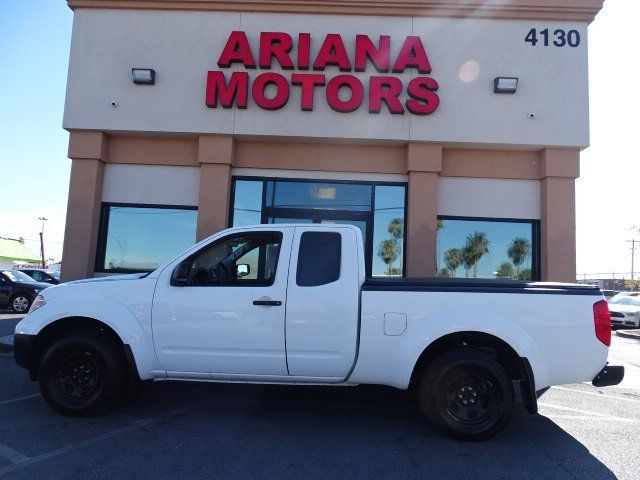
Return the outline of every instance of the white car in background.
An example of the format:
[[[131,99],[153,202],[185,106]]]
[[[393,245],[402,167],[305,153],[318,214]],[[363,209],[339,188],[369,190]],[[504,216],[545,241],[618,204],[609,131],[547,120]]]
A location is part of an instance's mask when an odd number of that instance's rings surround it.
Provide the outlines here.
[[[621,292],[608,300],[608,302],[611,318],[611,325],[634,327],[640,327],[640,292]]]

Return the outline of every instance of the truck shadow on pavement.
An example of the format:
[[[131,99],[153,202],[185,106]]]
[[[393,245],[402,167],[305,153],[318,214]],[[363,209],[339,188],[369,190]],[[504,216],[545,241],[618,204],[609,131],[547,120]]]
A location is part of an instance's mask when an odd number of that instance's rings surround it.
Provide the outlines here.
[[[135,448],[143,450],[154,459],[145,465],[129,466],[126,476],[134,476],[131,467],[143,476],[162,475],[166,468],[194,476],[210,476],[215,472],[225,478],[368,478],[565,478],[569,476],[584,478],[615,478],[614,474],[578,441],[545,416],[516,413],[506,430],[493,439],[477,443],[459,442],[444,436],[423,418],[414,406],[412,394],[389,388],[364,386],[339,388],[266,386],[164,382],[144,385],[133,400],[120,411],[136,418],[159,418],[141,428],[149,432]],[[119,461],[128,449],[122,444]]]

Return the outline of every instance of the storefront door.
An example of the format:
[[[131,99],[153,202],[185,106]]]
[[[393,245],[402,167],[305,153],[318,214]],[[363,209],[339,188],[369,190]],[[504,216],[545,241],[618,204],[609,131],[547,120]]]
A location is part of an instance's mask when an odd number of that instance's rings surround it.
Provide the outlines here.
[[[404,269],[404,255],[406,186],[402,184],[387,184],[372,182],[333,181],[275,178],[263,179],[248,177],[234,179],[232,187],[232,209],[229,225],[236,226],[271,223],[281,223],[352,224],[361,229],[363,239],[366,269],[369,276],[402,276]]]

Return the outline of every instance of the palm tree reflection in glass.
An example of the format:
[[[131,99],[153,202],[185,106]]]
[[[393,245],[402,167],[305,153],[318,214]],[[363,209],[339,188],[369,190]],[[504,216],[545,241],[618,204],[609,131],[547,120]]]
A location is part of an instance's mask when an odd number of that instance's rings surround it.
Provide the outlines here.
[[[396,276],[400,275],[400,268],[392,266],[400,256],[402,251],[401,246],[401,242],[404,232],[404,224],[403,220],[399,218],[394,218],[388,224],[387,229],[391,237],[392,238],[382,241],[379,245],[378,250],[378,254],[387,265],[387,275],[392,276]]]

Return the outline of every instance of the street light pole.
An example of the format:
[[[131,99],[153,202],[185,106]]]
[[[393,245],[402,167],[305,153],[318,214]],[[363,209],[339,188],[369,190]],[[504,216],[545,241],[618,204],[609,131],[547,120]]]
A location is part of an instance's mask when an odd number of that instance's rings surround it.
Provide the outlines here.
[[[37,218],[42,222],[41,232],[39,234],[40,237],[41,255],[42,269],[46,268],[46,263],[44,249],[44,241],[43,236],[45,221],[46,223],[47,219],[48,218],[42,217]]]

